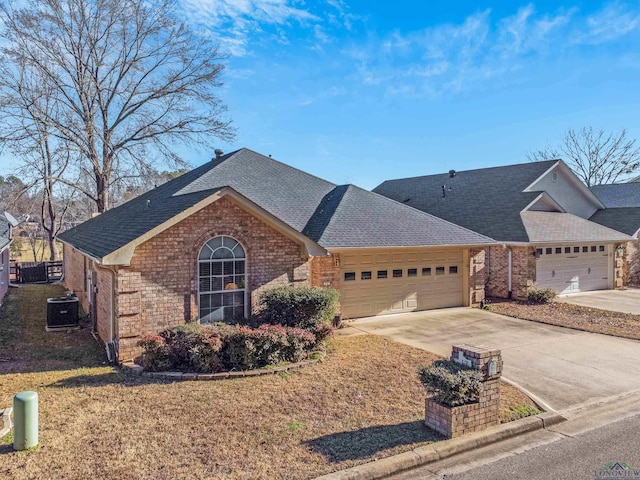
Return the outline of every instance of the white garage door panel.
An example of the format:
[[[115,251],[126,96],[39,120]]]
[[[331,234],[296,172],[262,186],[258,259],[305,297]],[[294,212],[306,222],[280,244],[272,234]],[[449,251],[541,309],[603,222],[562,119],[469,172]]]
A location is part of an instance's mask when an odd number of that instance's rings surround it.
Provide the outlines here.
[[[576,246],[562,246],[542,247],[542,253],[536,263],[537,283],[540,288],[551,288],[560,294],[576,293],[586,291],[605,289],[609,288],[609,255],[610,245],[595,244],[577,246],[580,251],[575,251]],[[596,246],[596,252],[592,251],[592,246]],[[562,253],[556,253],[559,247]],[[566,248],[570,248],[570,253],[566,252]],[[547,253],[550,247],[552,253]],[[588,251],[584,251],[585,246]]]
[[[341,254],[341,305],[343,314],[351,318],[384,314],[458,306],[463,305],[463,254],[461,250],[455,251],[444,250],[431,252],[419,251],[365,254]],[[362,279],[362,272],[371,272],[371,280]],[[393,270],[402,270],[402,277],[393,277]],[[378,278],[378,271],[387,271],[387,278]],[[355,280],[345,280],[345,274],[355,274]],[[437,267],[444,267],[444,274],[436,274]],[[431,268],[431,275],[423,274],[423,268]],[[409,276],[410,269],[416,269],[416,275]],[[450,271],[450,267],[457,267],[457,273]]]

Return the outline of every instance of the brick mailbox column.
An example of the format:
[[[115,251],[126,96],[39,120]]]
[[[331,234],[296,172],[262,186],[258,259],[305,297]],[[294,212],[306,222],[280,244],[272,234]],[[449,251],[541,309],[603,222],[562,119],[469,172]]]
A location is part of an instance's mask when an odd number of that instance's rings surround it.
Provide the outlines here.
[[[450,360],[482,372],[484,377],[479,394],[479,399],[477,403],[470,404],[454,407],[443,406],[427,397],[425,404],[425,425],[450,438],[454,438],[469,433],[483,430],[500,423],[499,409],[500,399],[499,383],[503,364],[500,350],[492,349],[488,347],[463,344],[452,347]]]

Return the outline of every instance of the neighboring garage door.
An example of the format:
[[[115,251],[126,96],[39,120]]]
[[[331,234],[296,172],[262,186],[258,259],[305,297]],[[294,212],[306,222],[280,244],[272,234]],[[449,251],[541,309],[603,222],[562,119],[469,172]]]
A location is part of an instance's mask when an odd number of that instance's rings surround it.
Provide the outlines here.
[[[342,281],[340,290],[341,294],[340,302],[343,314],[349,318],[458,306],[463,305],[463,250],[426,251],[348,253],[341,254],[340,259]]]
[[[536,263],[537,285],[542,288],[552,288],[558,293],[565,294],[604,289],[609,288],[609,254],[610,246],[601,244],[587,244],[582,245],[561,245],[547,246],[537,249],[538,258]]]

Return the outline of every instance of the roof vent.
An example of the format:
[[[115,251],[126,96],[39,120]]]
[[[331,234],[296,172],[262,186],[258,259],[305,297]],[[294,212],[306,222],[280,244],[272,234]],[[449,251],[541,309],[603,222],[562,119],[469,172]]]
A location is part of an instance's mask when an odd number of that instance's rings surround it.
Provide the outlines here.
[[[224,154],[223,150],[219,149],[217,149],[213,152],[215,153],[215,158],[217,159],[221,158]]]
[[[453,170],[449,170],[449,177],[452,178],[456,176],[456,171],[452,169]]]
[[[444,185],[442,185],[442,198],[446,198],[446,186]]]

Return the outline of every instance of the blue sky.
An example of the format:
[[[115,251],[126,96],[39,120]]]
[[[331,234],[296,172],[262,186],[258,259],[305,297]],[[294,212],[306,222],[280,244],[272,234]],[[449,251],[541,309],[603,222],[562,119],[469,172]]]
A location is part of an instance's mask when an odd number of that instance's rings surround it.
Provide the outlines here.
[[[196,27],[217,37],[229,55],[222,94],[238,132],[235,142],[219,146],[226,151],[245,146],[337,183],[353,183],[370,189],[385,179],[524,162],[527,151],[558,142],[565,129],[586,126],[616,131],[625,127],[631,137],[640,139],[639,111],[640,101],[640,3],[610,2],[420,2],[404,0],[385,2],[338,0],[311,1],[279,0],[180,0],[184,15]],[[202,164],[211,154],[184,151],[194,165]]]

